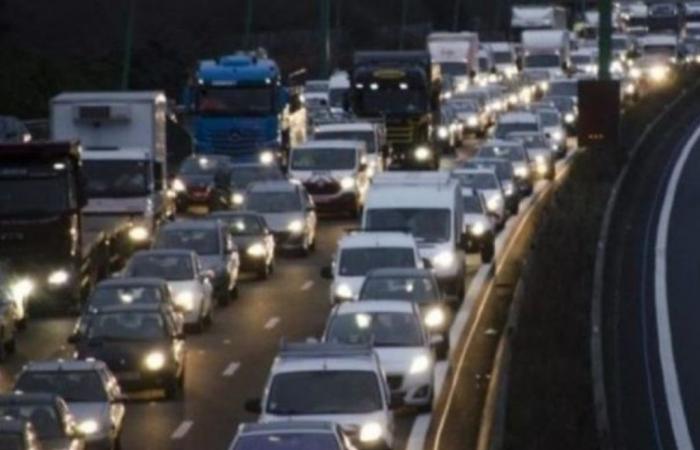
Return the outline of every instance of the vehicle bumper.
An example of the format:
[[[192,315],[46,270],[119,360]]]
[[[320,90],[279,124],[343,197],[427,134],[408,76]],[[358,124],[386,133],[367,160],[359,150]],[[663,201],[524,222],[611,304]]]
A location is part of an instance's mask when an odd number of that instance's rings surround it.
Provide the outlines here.
[[[267,264],[268,258],[267,256],[257,257],[253,257],[244,252],[239,252],[240,264],[240,271],[245,272],[256,272],[262,270]]]
[[[326,195],[315,194],[317,195],[312,195],[313,200],[318,211],[323,212],[344,212],[353,211],[356,207],[358,203],[358,195],[356,192],[348,191],[342,191],[336,194]]]
[[[304,243],[305,239],[305,234],[301,233],[297,234],[286,231],[279,232],[275,231],[273,234],[275,241],[276,248],[280,250],[297,250],[303,248]]]
[[[166,388],[178,375],[174,367],[155,372],[137,371],[116,372],[115,375],[122,389],[126,391],[136,391],[146,389],[159,389]]]

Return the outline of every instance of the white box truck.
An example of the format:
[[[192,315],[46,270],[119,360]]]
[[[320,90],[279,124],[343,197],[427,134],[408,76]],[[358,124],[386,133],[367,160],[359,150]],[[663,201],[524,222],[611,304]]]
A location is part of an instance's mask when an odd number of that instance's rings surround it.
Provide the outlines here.
[[[148,246],[160,221],[171,215],[172,209],[167,197],[166,136],[167,102],[166,97],[162,92],[99,92],[63,93],[52,99],[50,115],[51,134],[53,140],[79,140],[83,149],[82,158],[86,182],[87,205],[84,211],[88,223],[98,231],[107,230],[117,235],[116,242],[111,243],[121,249],[120,254],[128,255],[134,250]]]
[[[545,73],[549,79],[564,76],[565,72],[569,65],[570,53],[570,36],[568,30],[528,30],[523,32],[522,37],[522,48],[523,54],[522,65],[524,74]]]
[[[541,30],[550,29],[557,29],[562,30],[567,28],[568,16],[566,8],[558,6],[538,5],[514,5],[511,10],[511,29],[515,34],[514,38],[520,36],[523,31],[537,29]]]
[[[465,90],[470,78],[475,77],[479,71],[478,57],[479,47],[479,38],[477,33],[469,32],[434,32],[427,37],[427,48],[433,62],[440,66],[443,80],[450,79],[455,90]]]

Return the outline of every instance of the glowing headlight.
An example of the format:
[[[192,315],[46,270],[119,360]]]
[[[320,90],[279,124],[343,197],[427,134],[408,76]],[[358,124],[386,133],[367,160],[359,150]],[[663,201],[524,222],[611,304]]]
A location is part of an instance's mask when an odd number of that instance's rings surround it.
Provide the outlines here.
[[[524,178],[528,177],[529,175],[529,170],[526,166],[522,165],[519,165],[514,168],[514,173],[517,177]]]
[[[472,225],[470,229],[472,234],[477,237],[481,236],[486,232],[487,228],[486,224],[485,224],[481,221],[477,221]]]
[[[351,177],[345,177],[341,179],[340,184],[341,188],[345,190],[350,190],[354,188],[355,186],[355,179]]]
[[[185,183],[181,180],[177,178],[175,178],[172,183],[172,188],[175,192],[179,193],[184,192],[186,191],[186,187]]]
[[[633,95],[635,93],[636,89],[635,85],[631,83],[630,83],[626,85],[624,89],[625,94],[629,95]]]
[[[455,256],[453,252],[449,251],[443,251],[435,255],[432,259],[432,263],[434,267],[444,269],[451,267],[455,261]]]
[[[668,66],[664,66],[658,65],[660,66],[654,66],[649,69],[649,73],[650,77],[653,81],[659,82],[665,80],[668,74],[669,70]]]
[[[233,204],[236,205],[242,205],[244,201],[244,197],[242,194],[238,193],[233,193],[231,199]]]
[[[130,240],[137,242],[143,242],[149,238],[149,232],[147,228],[143,226],[135,226],[130,229],[128,233]]]
[[[29,279],[21,279],[10,286],[10,292],[14,300],[23,300],[30,295],[33,291],[35,286],[33,281]]]
[[[539,154],[535,156],[535,161],[537,165],[546,165],[546,161],[547,162],[544,156],[540,154]]]
[[[478,126],[478,117],[475,115],[470,115],[467,120],[467,124],[468,126],[473,128]]]
[[[501,196],[499,195],[493,195],[488,199],[487,204],[487,208],[492,212],[496,212],[501,208],[503,204],[503,200]]]
[[[414,151],[414,155],[417,161],[425,161],[429,159],[431,155],[430,149],[426,147],[419,147]]]
[[[445,315],[443,310],[439,307],[435,307],[430,309],[426,315],[424,321],[425,325],[430,328],[435,328],[439,327],[443,325],[445,321]]]
[[[253,244],[249,246],[246,252],[249,256],[256,257],[261,257],[265,256],[266,252],[265,246],[261,243],[258,242]]]
[[[549,84],[547,81],[543,81],[539,83],[539,87],[543,92],[547,92],[549,89]]]
[[[558,142],[562,141],[564,137],[562,132],[559,130],[555,130],[551,135],[552,139],[557,142]]]
[[[176,295],[175,300],[175,304],[187,311],[190,311],[194,309],[194,297],[195,297],[193,293],[189,291],[183,291]]]
[[[575,115],[573,113],[569,112],[570,113],[566,113],[564,118],[566,123],[569,124],[570,124],[574,123],[575,119]]]
[[[64,285],[69,279],[69,273],[65,270],[56,270],[50,274],[47,280],[49,284],[55,286]]]
[[[100,429],[99,423],[93,419],[89,419],[81,422],[77,427],[80,433],[86,436],[91,435],[97,433]]]
[[[513,105],[517,104],[519,99],[518,98],[517,94],[511,94],[509,97],[509,103]]]
[[[642,74],[642,72],[639,68],[635,67],[634,67],[632,68],[631,68],[629,73],[631,78],[636,79],[637,79],[641,78]]]
[[[260,163],[265,165],[269,165],[273,163],[275,158],[273,152],[269,151],[265,151],[260,154],[259,159]]]
[[[383,432],[382,426],[380,424],[372,422],[366,424],[361,427],[359,435],[359,441],[366,443],[371,442],[375,442],[382,438]]]
[[[428,370],[430,366],[430,360],[426,355],[422,355],[414,358],[411,364],[409,371],[410,374],[417,374],[422,373]]]
[[[303,221],[299,220],[293,220],[288,224],[287,229],[290,233],[298,234],[302,233],[304,229],[304,225]]]
[[[612,73],[622,73],[623,71],[623,66],[621,61],[615,60],[617,61],[613,61],[610,66],[610,69]]]
[[[151,371],[157,371],[163,368],[165,364],[165,355],[159,351],[155,351],[148,354],[145,359],[144,363],[147,369]]]
[[[498,80],[498,76],[495,74],[490,74],[488,77],[488,82],[491,83],[496,83]]]
[[[439,139],[446,140],[449,136],[449,129],[445,126],[440,126],[437,131],[437,135]]]
[[[346,299],[344,300],[351,299],[353,296],[353,292],[350,286],[346,284],[339,284],[335,289],[335,296],[341,299]]]

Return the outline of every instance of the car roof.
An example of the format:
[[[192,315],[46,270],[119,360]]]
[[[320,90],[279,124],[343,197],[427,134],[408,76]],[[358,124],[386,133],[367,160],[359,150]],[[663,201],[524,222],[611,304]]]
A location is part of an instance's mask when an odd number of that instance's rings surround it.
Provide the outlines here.
[[[433,277],[433,273],[431,269],[413,268],[378,268],[367,273],[367,278],[394,277]]]
[[[214,218],[226,219],[239,217],[244,216],[254,217],[260,219],[264,220],[264,216],[257,212],[248,210],[223,210],[219,211],[210,212],[210,216]]]
[[[343,302],[337,306],[334,313],[340,315],[347,314],[370,313],[405,313],[412,314],[416,312],[415,303],[398,300],[367,300],[369,301],[353,302]]]
[[[344,123],[339,123],[323,124],[316,127],[316,133],[332,132],[355,131],[360,131],[371,132],[375,130],[375,125],[369,122],[342,122]]]
[[[289,343],[283,343],[279,353],[274,362],[273,373],[284,373],[306,371],[332,371],[336,370],[367,371],[377,373],[381,372],[378,357],[370,345],[351,345],[323,342],[325,343],[303,343],[299,344]]]
[[[195,251],[184,249],[151,249],[147,250],[142,250],[135,253],[132,257],[132,259],[136,257],[159,256],[186,256],[191,257],[196,255]]]
[[[107,368],[106,364],[101,361],[90,358],[88,359],[60,359],[40,361],[31,361],[24,365],[23,372],[41,372],[74,371],[90,371],[103,370]]]
[[[251,192],[295,192],[299,185],[297,185],[288,180],[270,180],[266,181],[254,182],[249,185],[248,190]]]
[[[447,191],[435,187],[415,185],[411,186],[391,185],[386,185],[378,189],[373,187],[369,190],[365,204],[365,209],[377,208],[396,209],[452,209],[454,206],[453,190]]]
[[[167,282],[163,279],[150,277],[124,277],[122,278],[114,278],[106,279],[98,283],[95,288],[106,287],[130,287],[139,286],[160,287],[167,286]]]
[[[495,170],[489,168],[483,167],[485,168],[478,167],[474,168],[470,167],[457,167],[452,170],[452,174],[482,174],[496,176]]]
[[[222,224],[216,219],[205,218],[203,219],[189,219],[177,220],[177,221],[164,224],[161,228],[161,230],[188,230],[195,229],[199,230],[210,229],[218,229]]]
[[[356,149],[364,147],[364,142],[359,140],[333,139],[335,140],[311,140],[293,148],[292,151],[296,150],[315,149],[326,149],[330,148],[339,149],[355,148]]]
[[[336,428],[335,424],[331,422],[313,421],[285,421],[283,422],[259,423],[244,423],[239,426],[239,435],[258,435],[272,433],[278,434],[287,432],[292,433],[302,432],[307,433],[311,432],[318,433],[335,433]]]
[[[406,247],[415,248],[416,244],[412,235],[404,232],[382,231],[362,231],[345,235],[338,241],[338,249],[376,247],[382,248],[391,247]]]
[[[522,148],[522,143],[516,141],[500,139],[491,139],[484,142],[478,148],[485,147],[515,147]]]

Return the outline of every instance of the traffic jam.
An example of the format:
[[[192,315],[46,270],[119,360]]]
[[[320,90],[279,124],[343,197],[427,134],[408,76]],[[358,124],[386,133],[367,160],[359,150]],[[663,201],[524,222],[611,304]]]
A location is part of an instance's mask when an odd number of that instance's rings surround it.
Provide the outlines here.
[[[564,7],[515,5],[511,15],[512,41],[489,41],[470,31],[430,33],[422,50],[356,51],[351,65],[325,79],[307,80],[284,76],[272,56],[262,50],[238,52],[198,62],[180,100],[169,99],[160,91],[62,92],[50,100],[48,139],[34,138],[21,121],[0,116],[0,367],[15,364],[19,369],[1,371],[0,440],[1,450],[183,448],[171,440],[164,446],[125,438],[138,423],[128,419],[146,393],[147,403],[186,405],[194,400],[188,386],[192,361],[208,351],[237,362],[244,358],[225,346],[213,349],[201,344],[224,327],[252,353],[262,338],[254,333],[239,336],[223,319],[243,303],[253,310],[290,301],[289,273],[309,267],[314,275],[303,281],[301,296],[314,295],[314,308],[326,321],[279,337],[257,389],[241,391],[248,420],[224,424],[231,432],[223,439],[230,450],[295,449],[400,449],[406,440],[397,438],[397,421],[420,414],[430,414],[437,401],[436,369],[447,364],[454,345],[450,331],[477,268],[497,263],[499,235],[530,207],[529,196],[562,176],[577,147],[579,82],[598,76],[597,11],[575,18]],[[635,2],[614,4],[611,75],[618,82],[622,107],[672,80],[681,66],[700,63],[700,6]],[[48,317],[70,315],[70,331],[52,346],[63,347],[61,357],[17,359],[23,345]],[[182,152],[170,143],[172,122],[187,128],[193,147]],[[227,393],[241,389],[235,374],[245,368],[233,363],[225,368]],[[204,424],[193,418],[186,427],[165,431],[174,438]],[[284,312],[265,321],[265,330],[282,327]],[[221,375],[198,373],[199,379]]]

